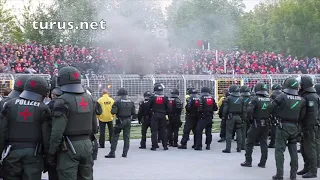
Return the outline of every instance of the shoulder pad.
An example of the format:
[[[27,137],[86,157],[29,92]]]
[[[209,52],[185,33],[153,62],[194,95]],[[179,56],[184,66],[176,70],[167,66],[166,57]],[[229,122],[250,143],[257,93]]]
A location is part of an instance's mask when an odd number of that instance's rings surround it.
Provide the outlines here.
[[[69,110],[68,106],[69,108],[67,101],[61,98],[57,98],[56,100],[55,98],[53,109],[53,116],[55,117],[59,117],[63,115],[64,114],[68,115],[68,108]]]

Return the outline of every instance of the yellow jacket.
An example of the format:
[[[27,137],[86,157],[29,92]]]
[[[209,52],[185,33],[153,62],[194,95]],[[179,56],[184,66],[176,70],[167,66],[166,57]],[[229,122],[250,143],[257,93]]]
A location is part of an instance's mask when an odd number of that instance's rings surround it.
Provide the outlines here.
[[[97,118],[102,122],[108,122],[113,121],[114,116],[111,113],[112,105],[114,104],[114,100],[106,94],[104,94],[100,99],[99,97],[98,102],[101,106],[102,110],[103,111],[101,115],[97,115]]]
[[[220,109],[221,104],[222,106],[223,101],[225,98],[226,97],[221,97],[218,102],[217,105]]]

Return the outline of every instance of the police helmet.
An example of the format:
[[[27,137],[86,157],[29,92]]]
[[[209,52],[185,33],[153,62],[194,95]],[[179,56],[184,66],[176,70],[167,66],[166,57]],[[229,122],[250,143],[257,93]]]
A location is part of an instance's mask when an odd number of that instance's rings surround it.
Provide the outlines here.
[[[63,93],[60,88],[55,88],[50,92],[53,94],[57,96],[61,96]]]
[[[233,96],[240,96],[240,89],[238,85],[234,84],[230,86],[229,89],[229,94]]]
[[[244,85],[242,87],[241,85],[240,91],[241,95],[246,96],[250,96],[250,88],[248,86]]]
[[[117,93],[117,96],[124,96],[128,95],[128,91],[124,88],[120,88]]]
[[[179,90],[177,88],[173,88],[171,91],[171,95],[175,95],[179,96]]]
[[[58,73],[57,83],[63,92],[76,93],[84,93],[85,91],[81,84],[81,75],[79,70],[74,67],[68,66],[60,69]]]
[[[197,94],[199,92],[194,88],[193,87],[190,91],[190,94]]]
[[[307,76],[303,76],[301,77],[300,86],[302,91],[309,92],[313,93],[317,91],[316,90],[314,87],[314,83],[313,79],[309,76],[305,75]]]
[[[268,89],[266,84],[261,82],[259,82],[255,85],[254,92],[255,90],[255,94],[262,95],[267,95],[265,96],[269,95],[268,93]]]
[[[186,94],[189,95],[191,94],[191,90],[195,88],[190,87],[188,89],[187,87],[187,91]]]
[[[282,88],[280,84],[273,84],[272,87],[272,91],[282,90],[280,89]]]
[[[19,75],[15,80],[14,86],[13,89],[8,95],[9,98],[14,98],[19,97],[19,95],[23,92],[24,88],[24,86],[30,76],[31,75]]]
[[[162,85],[158,84],[159,85],[155,85],[154,88],[154,92],[158,92],[161,91],[161,93],[164,89]]]
[[[282,86],[283,88],[283,92],[284,92],[291,95],[298,95],[299,84],[298,80],[292,77],[287,78],[285,81],[284,81]]]
[[[20,95],[19,97],[29,100],[42,102],[46,96],[50,89],[49,86],[48,82],[42,77],[38,76],[31,76],[27,81],[24,86],[24,90]]]
[[[146,91],[144,94],[144,98],[147,99],[149,99],[152,95],[153,94],[149,91]]]

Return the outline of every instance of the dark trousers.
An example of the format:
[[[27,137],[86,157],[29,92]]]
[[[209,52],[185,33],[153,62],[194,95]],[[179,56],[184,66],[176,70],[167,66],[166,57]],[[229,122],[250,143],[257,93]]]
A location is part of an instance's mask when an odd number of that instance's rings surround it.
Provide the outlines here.
[[[105,134],[106,124],[108,127],[109,135],[109,139],[108,139],[111,144],[111,140],[113,132],[113,121],[107,122],[103,122],[99,121],[100,134],[99,139],[99,143],[100,147],[104,147],[105,145]]]
[[[184,125],[183,134],[182,140],[181,141],[181,145],[186,145],[188,140],[189,140],[189,136],[191,129],[194,135],[194,144],[195,146],[196,134],[196,128],[198,117],[195,115],[186,115],[186,121]]]
[[[222,119],[220,123],[220,129],[221,127],[220,133],[220,137],[221,139],[225,139],[226,137],[226,120]]]
[[[207,116],[198,120],[196,127],[196,137],[195,135],[196,142],[195,146],[198,148],[202,148],[202,137],[203,131],[205,128],[206,140],[205,144],[210,145],[212,141],[212,116]]]
[[[269,144],[270,146],[274,146],[275,144],[275,138],[276,130],[276,126],[272,125],[270,129],[270,143]]]
[[[151,128],[151,117],[145,119],[144,120],[141,127],[141,135],[142,135],[140,144],[141,146],[142,147],[146,147],[146,137],[148,128],[152,129]]]
[[[168,140],[170,145],[177,144],[178,140],[178,136],[180,125],[181,125],[180,116],[172,116],[174,117],[169,116],[169,123],[167,127],[168,133]]]
[[[156,113],[152,116],[151,125],[151,133],[152,147],[156,148],[157,146],[158,148],[158,140],[157,135],[158,137],[158,130],[160,133],[163,147],[167,147],[167,132],[166,127],[167,121],[165,116],[166,116],[165,114],[161,113]]]

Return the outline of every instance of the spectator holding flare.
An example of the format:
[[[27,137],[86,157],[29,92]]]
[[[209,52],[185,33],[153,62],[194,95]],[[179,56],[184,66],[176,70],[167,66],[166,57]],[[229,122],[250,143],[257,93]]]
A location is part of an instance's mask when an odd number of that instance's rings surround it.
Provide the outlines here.
[[[98,103],[101,105],[103,112],[102,114],[97,116],[99,120],[99,124],[100,132],[99,142],[100,148],[104,148],[105,146],[105,131],[106,125],[108,126],[109,136],[109,141],[111,144],[111,137],[113,133],[113,121],[114,117],[111,113],[111,110],[114,103],[114,100],[110,97],[109,97],[107,89],[105,89],[104,88],[102,97],[98,99]]]

